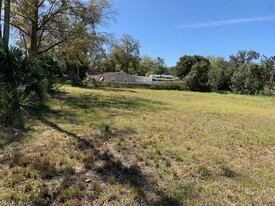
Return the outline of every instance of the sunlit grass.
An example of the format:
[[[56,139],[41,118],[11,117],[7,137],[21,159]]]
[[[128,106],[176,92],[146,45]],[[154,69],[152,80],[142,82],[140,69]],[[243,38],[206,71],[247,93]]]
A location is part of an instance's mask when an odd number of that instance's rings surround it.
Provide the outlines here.
[[[228,94],[182,92],[176,91],[162,91],[135,89],[89,89],[73,87],[62,87],[63,92],[56,94],[47,106],[36,111],[36,117],[28,120],[27,125],[29,129],[24,135],[6,129],[1,130],[0,153],[0,205],[36,204],[41,205],[87,205],[90,201],[95,205],[232,205],[274,205],[275,143],[275,98],[234,95]]]

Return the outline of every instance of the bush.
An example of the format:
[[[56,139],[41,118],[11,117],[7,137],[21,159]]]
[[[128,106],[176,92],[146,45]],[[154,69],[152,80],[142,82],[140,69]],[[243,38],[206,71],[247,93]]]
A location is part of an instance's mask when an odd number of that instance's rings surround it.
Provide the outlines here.
[[[25,111],[29,107],[38,104],[43,104],[46,100],[47,96],[46,89],[46,80],[41,66],[39,61],[34,57],[30,57],[26,55],[19,49],[15,48],[12,48],[7,51],[0,50],[0,80],[1,84],[0,103],[0,118],[3,122],[19,126],[23,126],[22,117],[22,112]]]
[[[268,95],[272,95],[274,87],[274,81],[272,75],[274,71],[274,69],[266,68],[261,65],[253,64],[244,64],[246,65],[241,65],[233,74],[232,78],[231,79],[232,84],[231,87],[233,92],[243,94],[257,95],[258,94]]]
[[[181,91],[188,90],[188,88],[186,82],[182,81],[177,81],[179,82],[169,82],[157,84],[150,85],[149,87],[150,89],[163,90],[177,90]]]
[[[263,89],[263,91],[262,89],[259,93],[259,95],[268,96],[274,96],[275,94],[275,88],[274,87],[272,88],[271,86],[265,85]]]
[[[218,58],[212,57],[210,58],[211,62],[210,69],[208,73],[209,81],[211,85],[212,89],[212,91],[229,91],[231,82],[230,79],[232,75],[233,71],[233,68],[229,66],[229,64],[224,58],[216,57]]]
[[[21,109],[22,111],[22,105],[26,104],[28,102],[26,97],[25,99],[19,92],[19,94],[16,88],[10,88],[6,86],[4,88],[3,87],[1,92],[0,107],[0,112],[1,122],[8,124],[12,124],[15,119],[14,125],[19,125],[20,127],[22,120],[22,114]]]

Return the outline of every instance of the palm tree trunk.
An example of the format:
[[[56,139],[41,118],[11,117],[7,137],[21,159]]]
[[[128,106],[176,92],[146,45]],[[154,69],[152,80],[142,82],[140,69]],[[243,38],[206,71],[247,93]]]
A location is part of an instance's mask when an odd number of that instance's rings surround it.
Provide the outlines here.
[[[11,0],[5,0],[5,4],[4,11],[5,9],[4,20],[4,30],[3,41],[3,45],[4,49],[8,49],[9,44],[10,28],[10,14]]]

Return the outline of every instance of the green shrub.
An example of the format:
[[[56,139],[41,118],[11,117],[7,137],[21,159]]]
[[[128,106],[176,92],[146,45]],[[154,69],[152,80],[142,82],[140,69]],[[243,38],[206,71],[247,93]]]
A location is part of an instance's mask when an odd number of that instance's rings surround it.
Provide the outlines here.
[[[47,96],[45,84],[46,80],[39,62],[35,57],[26,56],[20,49],[12,48],[6,51],[0,50],[0,80],[1,84],[0,103],[0,118],[3,122],[23,126],[22,117],[22,112],[27,110],[25,109],[29,107],[38,104],[43,104],[46,100]]]
[[[149,87],[150,89],[163,90],[177,90],[181,91],[188,90],[188,88],[186,84],[186,82],[182,81],[177,81],[173,82],[169,82],[157,84],[150,85]]]

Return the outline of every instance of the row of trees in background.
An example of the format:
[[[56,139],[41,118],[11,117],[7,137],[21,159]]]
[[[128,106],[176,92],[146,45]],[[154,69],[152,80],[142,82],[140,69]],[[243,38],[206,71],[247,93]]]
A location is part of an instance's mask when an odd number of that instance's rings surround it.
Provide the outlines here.
[[[241,94],[255,94],[270,95],[274,94],[275,88],[275,57],[267,57],[255,51],[240,51],[235,55],[231,55],[227,61],[222,57],[205,57],[196,55],[192,56],[186,55],[180,58],[176,65],[176,66],[168,68],[165,63],[164,59],[159,57],[155,59],[148,56],[143,56],[141,57],[139,53],[140,43],[128,35],[124,35],[123,37],[114,43],[111,47],[109,54],[105,54],[101,59],[97,59],[96,63],[91,67],[97,71],[119,71],[134,75],[147,76],[151,74],[170,74],[175,76],[184,81],[185,87],[181,87],[194,91],[229,91]]]
[[[210,57],[206,58],[201,56],[184,56],[180,58],[175,67],[171,69],[171,73],[173,73],[181,79],[185,81],[189,89],[195,91],[229,91],[241,94],[249,94],[253,95],[257,94],[270,95],[274,94],[275,88],[275,57],[270,57],[262,56],[258,53],[254,51],[240,51],[235,55],[231,55],[228,61],[220,57]]]
[[[163,58],[158,57],[155,59],[147,55],[143,56],[140,56],[140,46],[141,46],[139,41],[134,39],[129,35],[123,35],[120,39],[116,40],[116,39],[111,42],[109,52],[105,53],[101,58],[98,58],[91,62],[91,69],[98,71],[118,71],[133,75],[145,76],[149,76],[151,74],[169,74],[168,67],[167,67]]]
[[[205,57],[196,55],[192,56],[187,55],[180,58],[176,65],[176,66],[168,68],[165,63],[164,59],[159,57],[154,59],[146,55],[141,57],[139,51],[140,47],[140,43],[128,35],[124,35],[123,37],[111,45],[110,52],[101,58],[96,60],[96,64],[93,64],[92,68],[97,71],[118,71],[133,75],[148,76],[151,74],[170,74],[180,78],[180,80],[183,80],[187,87],[180,87],[195,91],[228,91],[241,94],[255,94],[270,95],[274,94],[275,88],[275,57],[267,57],[255,51],[240,51],[235,55],[231,55],[227,61],[222,57]]]

